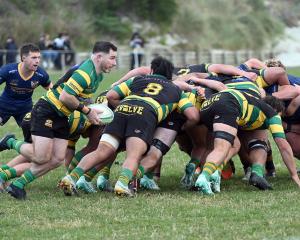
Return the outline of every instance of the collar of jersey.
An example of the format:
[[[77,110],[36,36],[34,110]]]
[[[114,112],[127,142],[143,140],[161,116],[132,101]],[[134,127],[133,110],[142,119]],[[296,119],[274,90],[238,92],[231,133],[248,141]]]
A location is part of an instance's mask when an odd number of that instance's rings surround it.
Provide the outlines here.
[[[30,80],[28,79],[32,78],[33,74],[34,76],[34,72],[33,70],[32,74],[27,77],[27,78],[23,76],[22,72],[21,67],[22,62],[21,61],[18,65],[18,71],[21,78],[25,81]]]

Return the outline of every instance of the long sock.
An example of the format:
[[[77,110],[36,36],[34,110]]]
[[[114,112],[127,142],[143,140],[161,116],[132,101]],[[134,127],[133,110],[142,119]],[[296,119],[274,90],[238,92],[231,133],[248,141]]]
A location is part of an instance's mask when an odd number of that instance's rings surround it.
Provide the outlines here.
[[[5,181],[7,181],[11,179],[16,177],[17,175],[17,173],[15,169],[14,168],[10,168],[8,169],[7,169],[3,171],[0,172],[0,178]]]
[[[25,186],[26,185],[31,182],[35,180],[36,179],[36,175],[35,177],[30,170],[26,170],[22,175],[22,176],[15,180],[12,184],[19,188],[23,189]]]
[[[202,173],[206,178],[208,180],[210,179],[210,175],[212,175],[217,169],[217,165],[215,163],[211,162],[206,162],[204,165]]]
[[[73,169],[77,166],[83,157],[84,156],[82,152],[80,151],[78,151],[73,158],[67,169],[68,173],[71,173]]]
[[[95,167],[89,170],[89,171],[84,174],[86,180],[90,182],[95,177],[98,172],[98,171]]]
[[[133,177],[133,173],[130,169],[124,168],[123,168],[120,176],[118,180],[119,181],[125,185],[127,186],[129,183],[129,182]]]
[[[110,163],[105,166],[99,171],[99,175],[101,175],[106,179],[108,180],[110,175],[110,170],[113,162]]]
[[[6,170],[10,168],[8,165],[4,164],[0,166],[0,172],[2,170]]]
[[[145,172],[144,167],[140,165],[136,173],[136,179],[141,179],[143,176]]]
[[[18,140],[14,138],[10,138],[7,140],[7,144],[10,149],[14,149],[15,150],[19,153],[20,153],[20,149],[23,144],[27,142],[25,142],[20,140]]]
[[[258,176],[263,177],[264,172],[264,168],[263,165],[259,164],[253,164],[251,168],[251,172],[255,172]]]
[[[196,166],[200,165],[200,160],[196,158],[192,157],[189,162],[190,163],[194,164]]]
[[[84,170],[82,168],[78,167],[74,168],[76,169],[73,169],[71,173],[69,174],[76,183],[78,179],[83,175],[84,175]]]
[[[152,170],[151,172],[146,172],[145,174],[149,179],[153,179],[154,174],[153,174]]]

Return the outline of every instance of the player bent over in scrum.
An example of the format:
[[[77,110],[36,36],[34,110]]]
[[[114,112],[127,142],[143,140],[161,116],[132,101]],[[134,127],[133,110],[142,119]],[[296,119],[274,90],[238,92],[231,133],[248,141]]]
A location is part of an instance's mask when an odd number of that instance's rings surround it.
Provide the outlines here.
[[[75,183],[86,171],[99,164],[103,164],[103,167],[107,163],[107,159],[116,152],[121,141],[125,139],[126,145],[126,157],[121,174],[115,186],[115,190],[116,194],[121,195],[133,196],[133,192],[129,189],[128,184],[137,170],[139,162],[142,156],[146,151],[151,142],[156,125],[162,120],[171,112],[177,108],[187,116],[188,120],[186,126],[195,124],[199,119],[199,113],[181,90],[171,82],[173,66],[170,62],[160,57],[156,57],[151,63],[152,75],[148,75],[134,78],[133,80],[129,80],[115,87],[107,93],[107,97],[109,102],[113,105],[118,106],[115,111],[115,119],[105,129],[97,150],[85,156],[76,168],[68,175],[62,179],[61,186],[66,195],[71,195],[75,190]],[[121,98],[125,99],[119,104]]]
[[[270,106],[263,101],[242,93],[236,90],[230,90],[226,90],[214,95],[203,103],[200,114],[201,116],[201,120],[209,129],[213,129],[214,135],[214,150],[208,154],[202,173],[199,176],[195,185],[204,194],[212,195],[213,193],[211,185],[219,179],[216,176],[212,177],[218,166],[223,163],[232,145],[237,134],[238,125],[245,128],[257,121],[258,117],[262,120],[257,122],[256,127],[269,128],[280,151],[283,159],[287,167],[294,182],[300,187],[300,181],[296,171],[296,166],[293,158],[293,154],[290,146],[285,138],[280,117]],[[260,177],[255,178],[259,184]],[[225,108],[221,106],[226,106],[226,110]]]

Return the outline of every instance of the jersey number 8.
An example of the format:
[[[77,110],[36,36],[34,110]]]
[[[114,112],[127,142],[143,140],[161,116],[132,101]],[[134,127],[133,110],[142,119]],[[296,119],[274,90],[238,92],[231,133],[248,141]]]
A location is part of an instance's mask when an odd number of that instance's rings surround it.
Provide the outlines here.
[[[145,89],[144,88],[144,92],[150,95],[158,95],[163,88],[160,84],[154,83],[149,83]]]

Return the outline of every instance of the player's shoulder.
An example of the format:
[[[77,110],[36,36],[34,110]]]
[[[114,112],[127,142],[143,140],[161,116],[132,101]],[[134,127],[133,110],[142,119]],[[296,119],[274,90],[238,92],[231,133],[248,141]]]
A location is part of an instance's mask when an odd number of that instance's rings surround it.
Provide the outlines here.
[[[49,78],[49,75],[46,71],[46,70],[39,66],[38,67],[35,73],[38,77],[45,78]]]
[[[1,71],[4,72],[13,73],[18,72],[18,63],[11,63],[7,64],[1,67]]]

